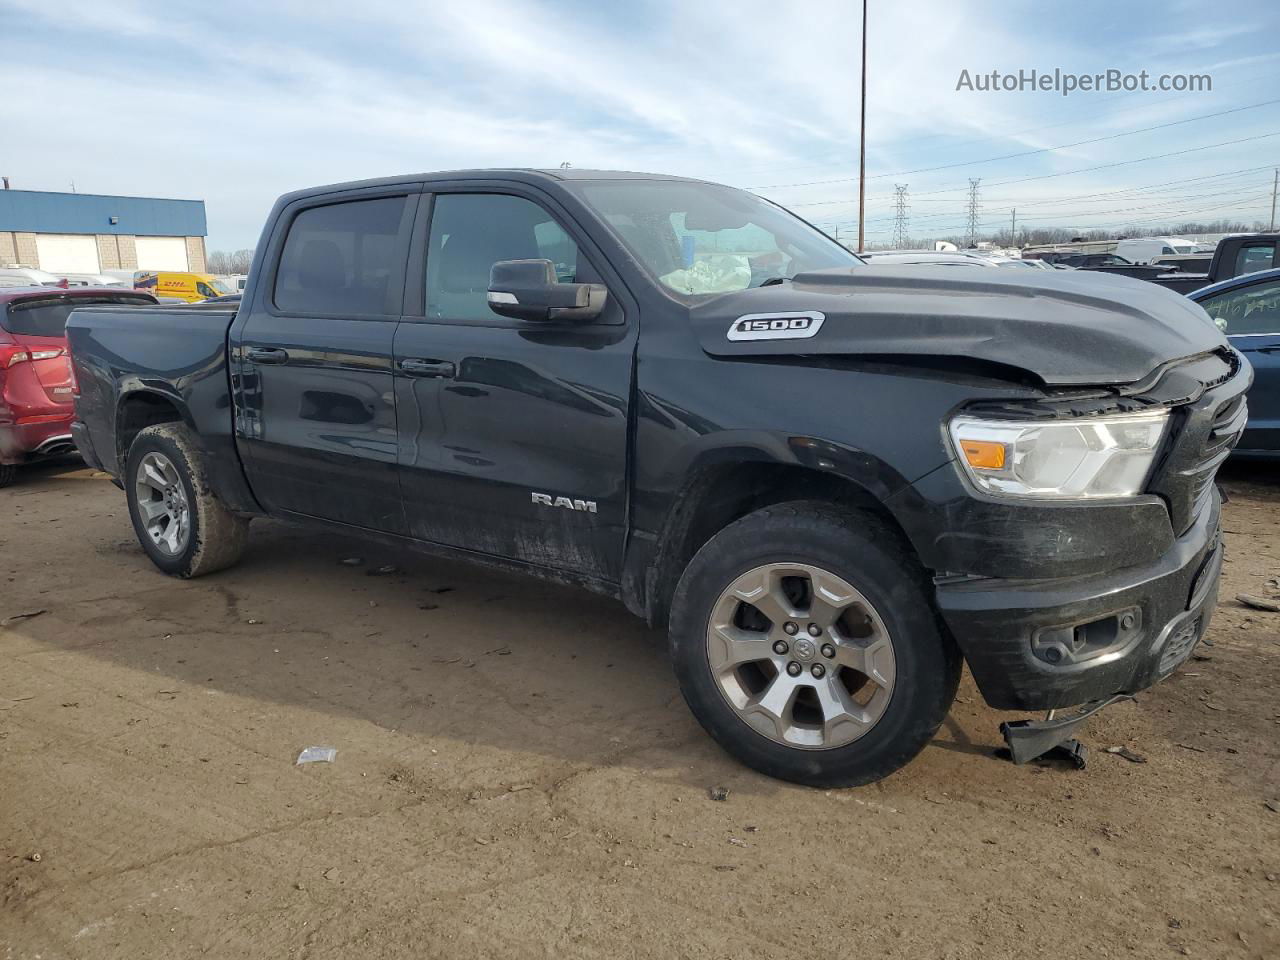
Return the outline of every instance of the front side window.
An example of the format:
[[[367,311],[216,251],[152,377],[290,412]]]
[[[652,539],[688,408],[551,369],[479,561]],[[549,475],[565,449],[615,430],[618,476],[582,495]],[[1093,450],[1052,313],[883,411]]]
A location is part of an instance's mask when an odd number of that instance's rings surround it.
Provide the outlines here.
[[[407,198],[393,197],[337,203],[303,210],[293,220],[281,254],[273,302],[280,310],[293,313],[383,315],[399,313],[404,257],[399,236]]]
[[[802,271],[859,265],[861,261],[837,242],[785,210],[751,193],[719,185],[677,180],[585,181],[565,184],[593,208],[659,283],[681,295],[716,294],[759,286],[769,279],[789,278]]]
[[[558,282],[577,282],[579,253],[575,242],[543,207],[527,199],[503,194],[446,194],[435,197],[432,211],[426,274],[426,317],[433,319],[461,322],[484,322],[503,319],[489,308],[487,298],[492,264],[504,260],[546,259],[552,262]]]
[[[1280,281],[1271,281],[1229,291],[1201,301],[1201,305],[1224,333],[1228,335],[1280,333]]]

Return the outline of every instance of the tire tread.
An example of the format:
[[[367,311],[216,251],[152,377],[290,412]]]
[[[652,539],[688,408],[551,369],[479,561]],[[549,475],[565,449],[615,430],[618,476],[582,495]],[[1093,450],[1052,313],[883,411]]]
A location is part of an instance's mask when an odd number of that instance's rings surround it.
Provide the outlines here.
[[[186,579],[202,576],[229,567],[239,560],[247,543],[249,520],[226,509],[213,491],[205,465],[205,459],[190,428],[181,423],[161,423],[140,430],[131,447],[129,458],[129,475],[140,450],[156,441],[170,444],[176,451],[180,462],[175,465],[184,472],[194,493],[191,509],[195,521],[192,526],[194,549],[190,550],[186,562],[173,569],[162,568],[165,572]]]

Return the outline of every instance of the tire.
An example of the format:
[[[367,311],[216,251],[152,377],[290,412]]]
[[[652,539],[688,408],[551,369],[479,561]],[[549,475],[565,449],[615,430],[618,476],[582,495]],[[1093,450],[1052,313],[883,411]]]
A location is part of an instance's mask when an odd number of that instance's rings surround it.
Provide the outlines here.
[[[684,698],[701,724],[726,751],[752,769],[773,777],[816,787],[852,787],[882,779],[911,761],[936,734],[954,699],[963,662],[957,647],[941,627],[930,598],[929,578],[898,532],[873,513],[840,509],[824,502],[795,501],[763,508],[727,526],[696,553],[679,581],[672,602],[670,636],[672,658]],[[734,666],[739,655],[758,659]],[[783,656],[778,654],[778,639],[788,645]],[[743,593],[762,605],[742,601]]]
[[[167,423],[149,426],[138,433],[130,448],[123,480],[134,530],[145,552],[163,573],[183,578],[197,577],[226,568],[238,561],[246,545],[249,520],[230,512],[212,493],[204,461],[191,430],[183,424]],[[146,514],[167,513],[159,519],[158,525],[149,527]]]
[[[17,466],[13,464],[0,464],[0,488],[8,486],[14,483],[17,477]]]

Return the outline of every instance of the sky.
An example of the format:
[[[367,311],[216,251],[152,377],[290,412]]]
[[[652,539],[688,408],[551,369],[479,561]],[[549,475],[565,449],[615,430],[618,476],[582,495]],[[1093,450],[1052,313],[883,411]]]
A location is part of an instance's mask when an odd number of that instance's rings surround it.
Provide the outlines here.
[[[522,0],[200,3],[121,0],[0,0],[0,172],[21,188],[204,199],[211,250],[252,247],[275,196],[304,186],[428,170],[508,166],[617,168],[701,177],[756,190],[848,240],[856,235],[860,24],[857,0],[707,0],[610,2]],[[1121,228],[1181,219],[1269,219],[1274,168],[1280,160],[1280,23],[1280,2],[1240,4],[1221,17],[1202,0],[1072,1],[869,0],[867,106],[867,235],[872,244],[892,239],[894,184],[906,184],[910,234],[927,238],[964,232],[970,178],[979,178],[980,229],[1004,227],[1016,209],[1019,225]],[[1211,92],[986,92],[956,89],[962,73],[1077,72],[1209,73]]]

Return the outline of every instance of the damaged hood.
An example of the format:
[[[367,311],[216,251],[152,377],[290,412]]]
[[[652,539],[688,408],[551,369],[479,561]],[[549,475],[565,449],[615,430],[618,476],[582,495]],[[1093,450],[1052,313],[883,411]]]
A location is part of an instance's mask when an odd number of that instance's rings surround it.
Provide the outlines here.
[[[1162,364],[1226,347],[1228,342],[1198,305],[1158,285],[1130,278],[1087,271],[1035,271],[963,266],[868,266],[799,273],[792,282],[724,294],[690,309],[692,327],[706,353],[726,357],[828,355],[859,357],[964,357],[1015,367],[1039,378],[1047,385],[1120,385],[1142,380]],[[799,317],[789,331],[769,334],[760,324],[772,315],[821,314],[820,324]],[[743,332],[742,317],[756,317],[757,332]]]

